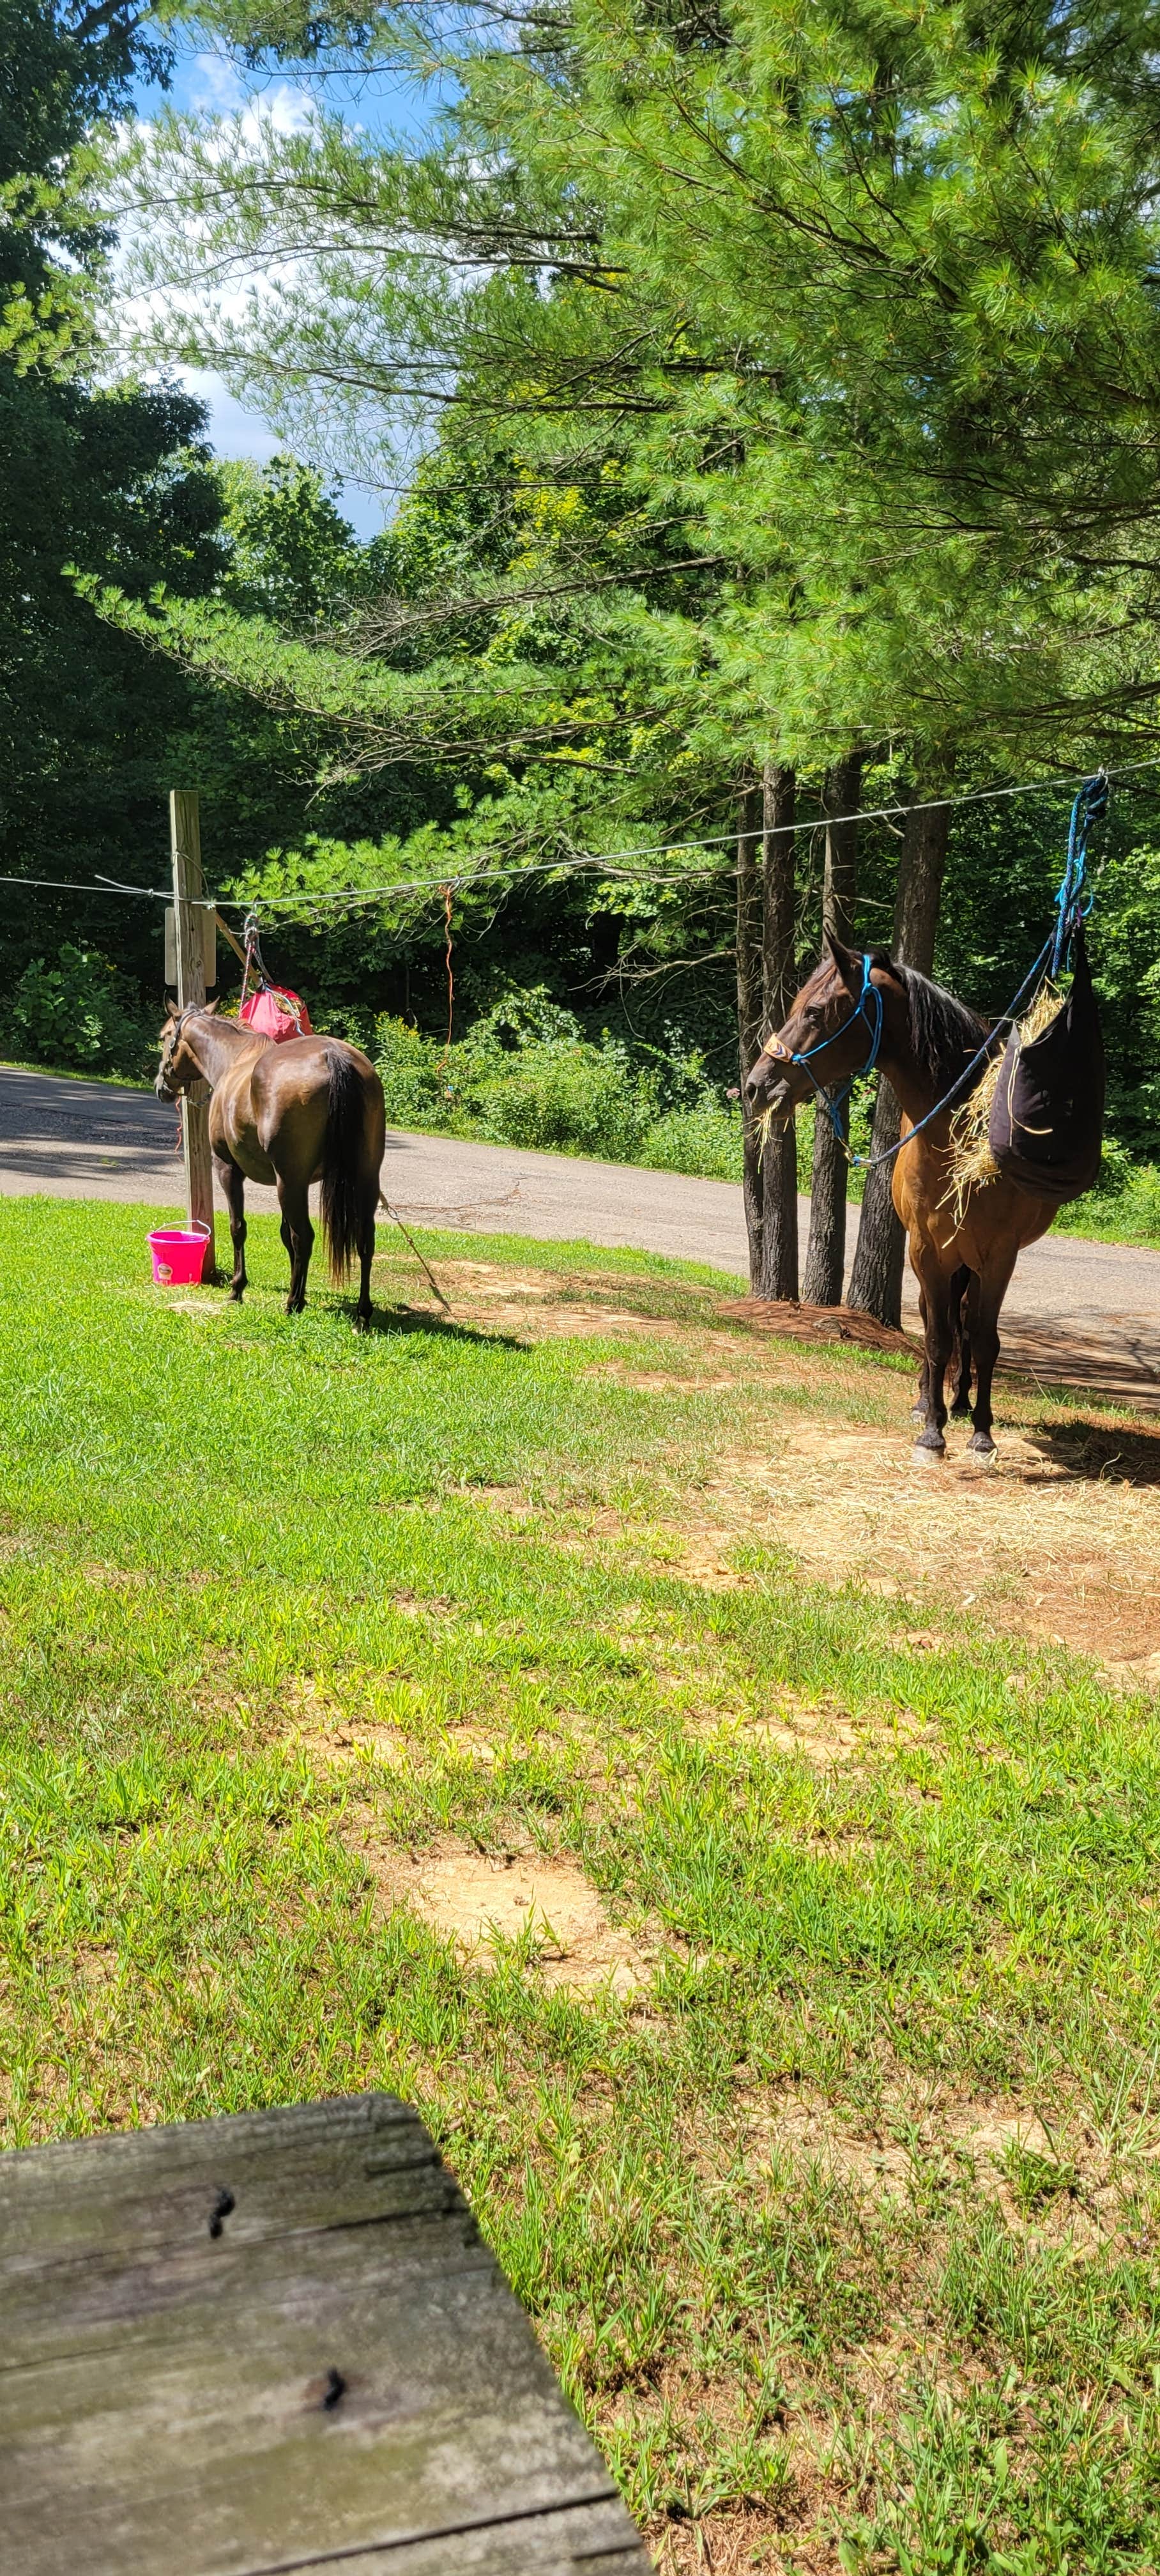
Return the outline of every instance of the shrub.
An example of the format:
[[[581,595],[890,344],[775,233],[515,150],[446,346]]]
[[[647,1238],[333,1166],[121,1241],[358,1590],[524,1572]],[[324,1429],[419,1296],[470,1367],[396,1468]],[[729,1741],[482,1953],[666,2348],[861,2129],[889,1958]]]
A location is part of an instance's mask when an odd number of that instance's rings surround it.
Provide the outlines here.
[[[492,1139],[545,1150],[595,1156],[616,1161],[635,1161],[657,1109],[655,1087],[647,1074],[634,1072],[617,1045],[554,1040],[525,1048],[504,1067],[476,1082],[475,1096],[482,1133]]]
[[[667,1112],[648,1129],[637,1159],[644,1167],[738,1181],[742,1173],[742,1121],[739,1107],[707,1094],[692,1107]]]
[[[140,997],[105,956],[64,943],[53,965],[41,957],[30,961],[19,978],[5,1015],[5,1036],[13,1053],[37,1061],[95,1071],[139,1075],[148,1064],[156,1029],[145,1017]]]
[[[400,1125],[478,1135],[492,1141],[663,1168],[734,1176],[740,1117],[706,1080],[700,1059],[641,1047],[634,1056],[622,1041],[603,1031],[598,1042],[586,1037],[578,1019],[539,986],[506,994],[449,1050],[395,1019],[378,1021],[374,1052],[383,1081],[389,1117]]]
[[[454,1089],[446,1073],[440,1070],[440,1048],[405,1022],[384,1015],[377,1020],[371,1051],[383,1082],[388,1121],[403,1127],[427,1129],[450,1125]]]

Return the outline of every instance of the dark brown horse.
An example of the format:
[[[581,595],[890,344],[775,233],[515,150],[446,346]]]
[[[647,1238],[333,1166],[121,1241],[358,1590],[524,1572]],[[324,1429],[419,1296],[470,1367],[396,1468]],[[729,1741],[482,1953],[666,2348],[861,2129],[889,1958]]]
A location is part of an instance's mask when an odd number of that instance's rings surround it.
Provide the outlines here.
[[[156,1094],[170,1100],[204,1079],[212,1085],[208,1124],[216,1172],[228,1208],[235,1262],[230,1295],[239,1302],[246,1287],[244,1190],[246,1179],[276,1187],[282,1214],[281,1235],[292,1265],[287,1313],[302,1311],[314,1238],[308,1194],[311,1181],[321,1182],[321,1214],[332,1280],[339,1286],[349,1278],[354,1253],[359,1257],[361,1281],[355,1326],[363,1330],[371,1314],[370,1279],[385,1133],[384,1093],[377,1071],[361,1052],[337,1038],[309,1036],[278,1044],[216,1014],[216,1006],[188,1008],[170,1017],[163,1030]]]
[[[926,1423],[917,1445],[936,1454],[945,1451],[945,1372],[961,1334],[963,1365],[955,1411],[968,1412],[970,1363],[977,1373],[971,1450],[993,1451],[991,1389],[999,1348],[998,1318],[1019,1250],[1046,1232],[1060,1203],[1000,1177],[971,1187],[959,1217],[952,1204],[950,1118],[973,1086],[966,1083],[951,1105],[902,1145],[893,1162],[893,1202],[907,1234],[910,1262],[919,1284],[925,1351],[917,1408]],[[988,1033],[988,1025],[953,995],[882,951],[852,952],[827,933],[826,951],[781,1030],[767,1040],[744,1087],[747,1110],[788,1121],[817,1084],[831,1088],[867,1068],[881,1006],[881,1037],[876,1057],[901,1103],[903,1136],[920,1123],[964,1073]]]

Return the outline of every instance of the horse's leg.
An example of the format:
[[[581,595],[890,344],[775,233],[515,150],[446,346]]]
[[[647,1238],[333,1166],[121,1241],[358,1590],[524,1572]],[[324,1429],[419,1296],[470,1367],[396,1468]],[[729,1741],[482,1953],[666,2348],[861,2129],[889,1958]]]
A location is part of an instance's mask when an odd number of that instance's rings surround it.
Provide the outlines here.
[[[365,1330],[373,1312],[370,1291],[371,1271],[375,1246],[375,1224],[379,1190],[379,1181],[377,1173],[373,1179],[360,1211],[357,1241],[357,1248],[360,1264],[360,1291],[355,1320],[356,1330]]]
[[[970,1451],[985,1455],[993,1453],[995,1446],[992,1435],[993,1414],[991,1402],[992,1380],[1000,1348],[998,1318],[1014,1267],[1014,1254],[1009,1258],[1004,1254],[996,1265],[990,1265],[982,1276],[972,1278],[970,1327],[976,1366],[976,1397],[973,1415],[974,1431],[968,1446]]]
[[[921,1423],[926,1423],[929,1406],[929,1382],[930,1378],[929,1363],[924,1346],[924,1355],[920,1371],[918,1391],[912,1410],[912,1419]],[[920,1282],[919,1291],[920,1318],[925,1338],[928,1313],[928,1303],[925,1291]]]
[[[954,1395],[950,1410],[952,1418],[969,1418],[971,1413],[970,1396],[972,1365],[972,1344],[970,1330],[970,1295],[972,1274],[964,1264],[954,1275],[950,1289],[953,1314],[956,1320],[956,1333],[958,1349],[958,1365]]]
[[[942,1455],[945,1451],[944,1429],[947,1417],[944,1390],[944,1377],[953,1346],[952,1304],[949,1281],[935,1270],[922,1283],[925,1289],[925,1334],[927,1410],[925,1428],[918,1437],[915,1447],[924,1452]]]
[[[240,1302],[248,1282],[245,1261],[245,1247],[247,1228],[244,1210],[245,1175],[231,1159],[215,1152],[214,1161],[219,1183],[228,1208],[231,1238],[234,1252],[234,1270],[230,1285],[230,1295],[234,1302]]]
[[[286,1310],[288,1314],[301,1312],[305,1304],[307,1277],[314,1240],[314,1230],[310,1221],[308,1190],[306,1183],[292,1182],[279,1175],[277,1187],[282,1213],[281,1235],[291,1261],[291,1278]]]

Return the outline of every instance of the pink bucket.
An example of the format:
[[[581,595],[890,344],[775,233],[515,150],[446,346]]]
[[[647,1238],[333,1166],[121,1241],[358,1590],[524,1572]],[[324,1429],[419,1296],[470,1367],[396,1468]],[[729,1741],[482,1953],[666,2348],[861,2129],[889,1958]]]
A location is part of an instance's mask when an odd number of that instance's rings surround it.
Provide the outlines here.
[[[198,1284],[202,1279],[206,1250],[210,1237],[209,1226],[199,1225],[192,1230],[173,1227],[156,1229],[147,1235],[152,1257],[154,1282],[161,1285]]]

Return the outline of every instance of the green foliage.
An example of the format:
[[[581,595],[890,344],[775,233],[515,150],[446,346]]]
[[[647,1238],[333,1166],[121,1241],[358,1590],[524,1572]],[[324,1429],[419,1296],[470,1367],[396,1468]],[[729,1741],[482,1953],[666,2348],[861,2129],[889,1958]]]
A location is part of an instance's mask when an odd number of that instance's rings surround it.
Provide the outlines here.
[[[148,1061],[155,1029],[143,1016],[137,993],[106,957],[66,942],[52,965],[39,956],[27,963],[0,1015],[0,1041],[12,1055],[54,1065],[137,1076]]]
[[[0,365],[15,376],[72,369],[93,344],[94,293],[109,244],[85,147],[95,119],[124,108],[132,75],[139,68],[164,79],[169,58],[165,47],[143,36],[140,13],[129,0],[112,0],[91,10],[69,5],[69,0],[0,0],[0,228]]]
[[[1150,615],[1157,165],[1151,83],[1156,7],[942,8],[909,0],[869,27],[849,0],[734,11],[698,29],[622,0],[546,23],[531,1],[502,47],[469,17],[437,36],[450,102],[420,144],[379,140],[323,108],[307,130],[174,118],[129,146],[121,182],[137,209],[140,283],[176,290],[183,344],[267,406],[297,444],[399,472],[407,442],[459,406],[500,487],[511,478],[513,421],[522,450],[491,652],[513,635],[553,668],[574,716],[595,691],[610,774],[684,758],[731,777],[775,743],[794,759],[904,737],[936,764],[977,745],[1055,761],[1109,710],[1128,728],[1153,679]],[[435,36],[424,9],[369,11],[365,41],[427,65]],[[287,282],[240,330],[219,278],[274,259]],[[461,621],[477,612],[482,556],[457,565]],[[476,713],[498,744],[505,715],[498,700]],[[292,12],[281,41],[314,46]]]
[[[604,1030],[597,1042],[584,1037],[580,1021],[540,987],[508,991],[450,1048],[385,1015],[378,1023],[374,1053],[384,1083],[388,1117],[402,1125],[465,1134],[536,1149],[736,1179],[741,1170],[740,1114],[706,1078],[702,1060],[629,1045]]]
[[[529,1046],[507,1072],[476,1081],[483,1134],[533,1148],[601,1156],[626,1163],[637,1158],[655,1111],[655,1091],[646,1074],[632,1074],[625,1050],[614,1042],[596,1047],[580,1040]]]
[[[365,555],[317,474],[287,457],[277,456],[262,468],[244,461],[223,464],[217,469],[224,500],[223,531],[229,550],[228,571],[222,587],[224,595],[252,614],[272,619],[291,632],[343,617],[365,579]]]

